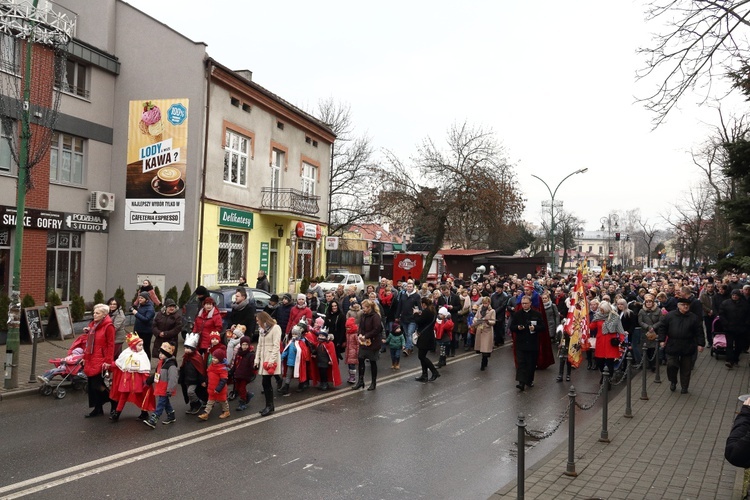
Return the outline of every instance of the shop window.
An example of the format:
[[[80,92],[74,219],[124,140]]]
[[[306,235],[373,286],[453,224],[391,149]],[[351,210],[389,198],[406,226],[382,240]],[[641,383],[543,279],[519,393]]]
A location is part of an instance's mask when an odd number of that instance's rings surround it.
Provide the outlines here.
[[[9,294],[10,286],[10,273],[12,264],[10,258],[10,236],[11,228],[2,228],[0,231],[0,295]]]
[[[221,230],[219,236],[218,282],[237,282],[240,276],[246,276],[246,259],[247,237],[246,233]]]
[[[46,289],[55,291],[64,302],[72,299],[73,295],[80,294],[81,263],[82,233],[48,231],[47,241]]]

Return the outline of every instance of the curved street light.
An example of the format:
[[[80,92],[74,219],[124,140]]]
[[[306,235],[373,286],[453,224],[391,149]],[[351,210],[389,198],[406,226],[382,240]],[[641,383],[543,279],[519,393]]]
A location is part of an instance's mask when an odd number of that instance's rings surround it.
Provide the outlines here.
[[[541,181],[545,186],[547,188],[551,198],[550,208],[551,216],[550,232],[552,261],[551,266],[551,272],[554,273],[556,260],[555,255],[555,250],[554,231],[555,227],[554,210],[554,201],[557,192],[562,183],[573,175],[587,172],[588,168],[583,168],[570,173],[559,182],[553,191],[545,181],[537,175],[531,174],[531,176]]]

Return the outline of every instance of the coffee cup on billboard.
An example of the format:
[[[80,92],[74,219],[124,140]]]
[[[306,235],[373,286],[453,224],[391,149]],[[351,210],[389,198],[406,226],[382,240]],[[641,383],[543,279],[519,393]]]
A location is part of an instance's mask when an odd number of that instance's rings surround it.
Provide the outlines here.
[[[176,168],[167,166],[162,168],[158,170],[157,175],[159,181],[159,185],[162,189],[169,190],[177,188],[178,185],[181,179],[180,171]]]

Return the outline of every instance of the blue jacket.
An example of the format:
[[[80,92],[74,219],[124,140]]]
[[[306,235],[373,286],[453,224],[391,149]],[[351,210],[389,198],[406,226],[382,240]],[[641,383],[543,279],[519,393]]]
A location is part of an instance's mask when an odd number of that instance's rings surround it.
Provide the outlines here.
[[[286,365],[291,367],[295,366],[297,348],[295,342],[292,340],[285,349],[282,353],[281,356],[282,361],[286,361]]]
[[[153,303],[148,299],[145,303],[137,307],[137,311],[135,315],[134,331],[138,333],[152,333],[152,325],[155,314]]]

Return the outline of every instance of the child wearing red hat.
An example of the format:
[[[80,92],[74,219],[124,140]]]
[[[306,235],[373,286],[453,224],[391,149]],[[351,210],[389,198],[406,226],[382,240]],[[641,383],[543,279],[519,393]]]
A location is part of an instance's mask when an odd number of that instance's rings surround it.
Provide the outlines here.
[[[142,339],[135,333],[129,333],[126,338],[127,348],[122,351],[115,362],[115,369],[113,373],[113,380],[110,390],[110,398],[118,403],[115,411],[111,414],[110,420],[117,422],[125,405],[128,401],[140,407],[141,412],[138,418],[142,421],[149,418],[148,412],[155,409],[154,399],[151,389],[145,384],[150,372],[150,356],[144,351]]]
[[[197,417],[202,421],[207,420],[216,402],[221,403],[222,408],[222,412],[218,418],[225,419],[230,416],[229,405],[227,398],[227,393],[228,371],[225,363],[226,355],[226,351],[221,347],[214,350],[211,355],[211,365],[207,368],[208,382],[208,400],[204,412]]]
[[[358,327],[355,318],[351,317],[346,319],[345,328],[346,337],[345,348],[345,357],[344,361],[348,364],[349,377],[347,383],[353,384],[356,382],[358,359],[359,342],[358,341]]]
[[[255,358],[255,352],[252,346],[252,341],[250,337],[244,336],[240,340],[239,349],[234,357],[232,367],[230,371],[230,378],[234,377],[234,388],[239,398],[239,404],[236,411],[243,411],[247,409],[247,404],[254,395],[253,393],[247,391],[247,384],[255,378],[254,362]]]

